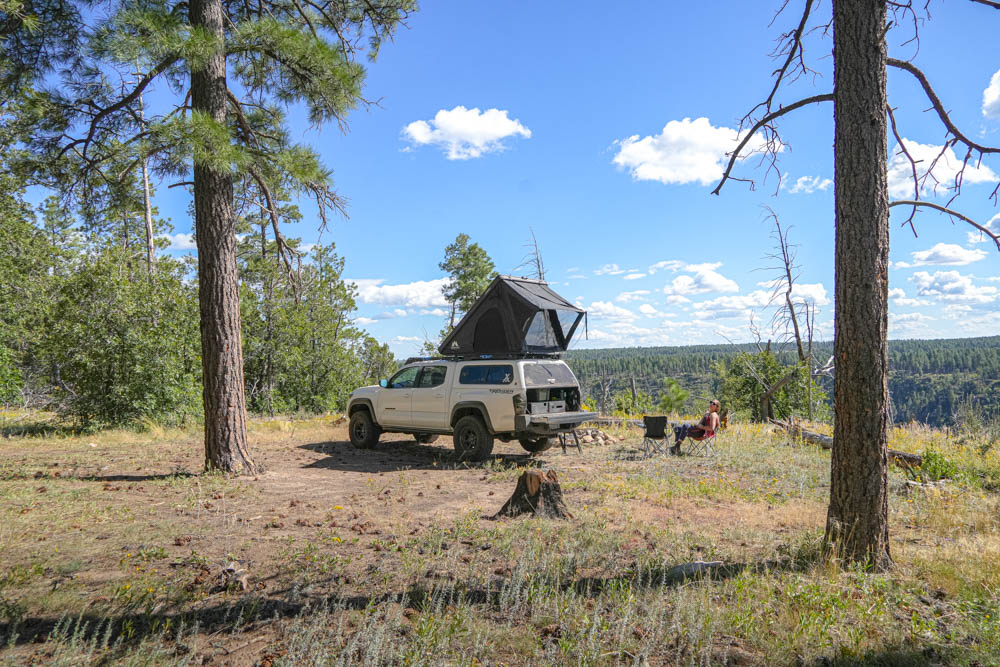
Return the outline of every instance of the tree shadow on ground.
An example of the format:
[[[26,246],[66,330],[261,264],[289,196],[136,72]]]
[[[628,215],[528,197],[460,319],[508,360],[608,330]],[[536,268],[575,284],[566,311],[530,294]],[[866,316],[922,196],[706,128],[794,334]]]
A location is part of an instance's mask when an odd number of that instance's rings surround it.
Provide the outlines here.
[[[53,635],[73,638],[77,642],[89,642],[96,638],[107,639],[109,645],[121,640],[123,646],[138,644],[144,639],[167,634],[165,628],[197,627],[202,635],[216,635],[238,627],[244,632],[276,620],[303,616],[319,610],[364,610],[376,605],[394,603],[418,610],[462,602],[502,610],[504,590],[524,585],[524,580],[496,575],[486,584],[454,578],[429,582],[416,582],[405,590],[374,595],[304,594],[297,582],[265,595],[251,593],[237,599],[224,599],[216,603],[189,610],[168,607],[152,613],[129,610],[104,614],[94,611],[58,618],[20,616],[1,607],[0,646],[10,646],[41,642]],[[609,590],[620,590],[624,587],[646,590],[675,587],[701,579],[724,580],[735,576],[747,569],[798,570],[811,566],[810,560],[788,560],[746,564],[713,564],[708,568],[692,574],[687,564],[639,569],[608,577],[584,577],[562,581],[553,579],[549,584],[555,589],[574,592],[584,598],[594,598]],[[338,576],[314,583],[314,590],[342,585]]]
[[[12,473],[0,476],[0,481],[51,480],[92,482],[103,483],[126,482],[130,483],[164,481],[194,477],[199,475],[186,470],[181,470],[168,473],[132,474],[109,474],[105,475],[91,474],[84,474],[80,475],[72,473],[55,476],[45,471],[37,471],[33,473]]]
[[[348,441],[328,441],[304,444],[298,448],[328,455],[303,467],[363,473],[379,473],[412,470],[432,470],[493,469],[499,466],[506,468],[532,468],[541,466],[544,460],[528,454],[494,454],[481,461],[462,460],[450,446],[436,443],[422,444],[412,440],[401,440],[381,443],[371,450],[358,449]]]

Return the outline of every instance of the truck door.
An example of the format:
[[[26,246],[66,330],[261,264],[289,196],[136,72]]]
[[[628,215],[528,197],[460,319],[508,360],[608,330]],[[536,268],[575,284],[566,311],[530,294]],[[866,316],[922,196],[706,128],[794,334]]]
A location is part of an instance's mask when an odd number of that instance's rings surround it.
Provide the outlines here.
[[[403,369],[388,380],[387,387],[379,394],[379,424],[386,426],[406,426],[410,424],[411,416],[411,402],[413,389],[421,367],[415,366]]]
[[[424,366],[412,392],[411,411],[411,423],[416,426],[438,429],[446,427],[449,414],[449,389],[450,383],[446,382],[448,369],[446,365]]]

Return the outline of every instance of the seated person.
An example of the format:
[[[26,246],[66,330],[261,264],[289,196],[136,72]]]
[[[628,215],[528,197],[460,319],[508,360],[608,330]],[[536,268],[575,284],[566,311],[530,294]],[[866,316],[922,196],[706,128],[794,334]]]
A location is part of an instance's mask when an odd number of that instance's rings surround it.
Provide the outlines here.
[[[679,454],[681,442],[688,437],[695,439],[700,439],[714,434],[718,429],[720,421],[718,413],[720,406],[718,399],[712,399],[709,404],[709,411],[706,413],[698,424],[685,424],[674,427],[675,443],[670,451],[674,454]]]

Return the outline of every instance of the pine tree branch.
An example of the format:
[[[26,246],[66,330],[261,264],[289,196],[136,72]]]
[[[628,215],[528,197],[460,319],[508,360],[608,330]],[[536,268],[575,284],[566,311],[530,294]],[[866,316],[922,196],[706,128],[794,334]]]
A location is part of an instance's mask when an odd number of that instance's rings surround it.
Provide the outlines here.
[[[790,112],[809,104],[827,101],[831,101],[835,98],[832,92],[803,99],[781,108],[776,111],[769,113],[759,120],[746,134],[735,150],[730,155],[730,160],[719,183],[711,194],[719,195],[725,182],[731,178],[730,174],[742,150],[758,130],[766,126],[774,120]]]
[[[992,0],[970,0],[973,2],[985,5],[992,8],[1000,10],[1000,2],[996,2]]]
[[[79,139],[70,143],[60,151],[59,157],[63,156],[70,150],[82,144],[83,148],[79,153],[83,159],[87,159],[87,151],[97,131],[98,123],[106,116],[125,107],[135,101],[152,81],[181,58],[177,55],[172,55],[162,61],[142,78],[136,85],[132,92],[108,107],[101,108],[91,120],[87,136],[83,139]]]
[[[934,209],[959,219],[971,225],[990,238],[995,244],[1000,252],[1000,233],[994,233],[989,229],[966,216],[945,206],[930,202],[918,200],[897,200],[889,203],[889,207],[900,206],[926,207]]]

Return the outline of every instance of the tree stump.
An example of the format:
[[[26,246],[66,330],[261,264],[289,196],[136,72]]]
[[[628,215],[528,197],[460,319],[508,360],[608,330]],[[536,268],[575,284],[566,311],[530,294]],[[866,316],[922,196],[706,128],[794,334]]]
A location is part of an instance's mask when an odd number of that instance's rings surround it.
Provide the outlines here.
[[[544,472],[537,470],[529,470],[521,474],[518,480],[513,494],[493,518],[497,519],[501,517],[516,517],[524,513],[539,514],[550,518],[567,519],[573,518],[563,502],[562,491],[554,471],[550,470]]]

